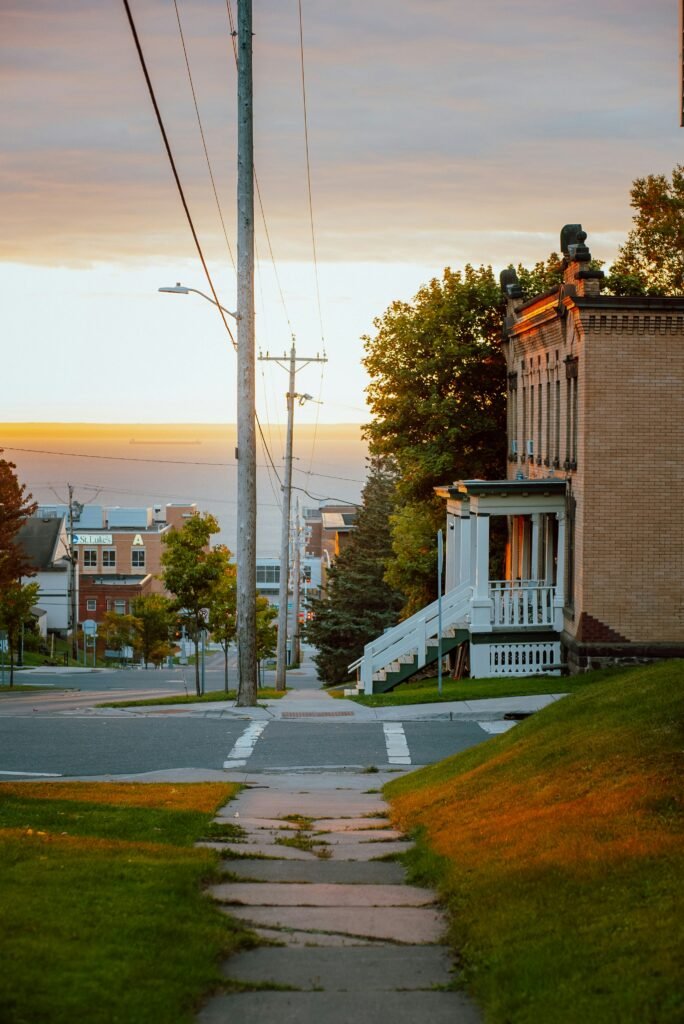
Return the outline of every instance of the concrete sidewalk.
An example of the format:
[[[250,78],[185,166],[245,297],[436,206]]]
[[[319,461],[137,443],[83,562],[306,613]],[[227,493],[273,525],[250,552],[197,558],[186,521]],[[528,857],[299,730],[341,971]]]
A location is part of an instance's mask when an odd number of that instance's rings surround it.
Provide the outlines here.
[[[227,914],[242,921],[270,945],[239,954],[223,965],[230,992],[212,997],[199,1013],[198,1024],[261,1024],[264,1013],[277,1018],[280,1024],[355,1024],[359,1019],[378,1024],[412,1024],[419,1018],[434,1024],[479,1024],[481,1017],[473,1002],[452,987],[456,980],[450,951],[441,942],[447,925],[432,891],[405,884],[402,865],[386,857],[406,851],[411,844],[392,829],[378,788],[369,789],[369,775],[328,773],[313,775],[249,775],[247,789],[220,811],[216,821],[241,827],[233,841],[212,845],[222,849],[227,880],[211,888],[210,892]],[[381,786],[390,776],[381,772],[372,777],[372,787]]]

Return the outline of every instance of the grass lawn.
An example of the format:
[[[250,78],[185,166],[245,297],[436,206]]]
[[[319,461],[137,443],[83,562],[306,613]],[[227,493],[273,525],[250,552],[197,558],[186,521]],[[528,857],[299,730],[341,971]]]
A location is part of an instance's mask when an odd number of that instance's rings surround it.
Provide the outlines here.
[[[0,1020],[26,1024],[37,1020],[44,1024],[131,1022],[138,1024],[173,1024],[192,1021],[202,996],[221,985],[219,958],[250,942],[249,934],[218,911],[201,890],[202,883],[218,876],[218,855],[213,850],[193,848],[193,841],[209,832],[213,814],[238,788],[230,784],[202,784],[4,783],[0,785],[0,904],[3,908],[0,935]]]
[[[193,694],[174,695],[165,697],[105,703],[97,705],[103,707],[123,708],[127,707],[165,705],[170,704],[188,704],[223,701],[235,701],[237,697],[237,692],[233,690],[227,692],[223,690],[209,691],[200,696]],[[270,700],[282,698],[286,692],[264,687],[257,690],[257,699]]]
[[[432,678],[402,683],[391,692],[369,696],[361,695],[350,698],[360,704],[370,707],[380,707],[424,703],[430,703],[552,693],[572,693],[584,688],[600,678],[606,679],[615,670],[605,670],[570,677],[546,676],[524,677],[503,677],[473,680],[469,679],[459,680],[443,679],[442,696],[438,694],[437,679]],[[337,698],[343,697],[343,688],[329,690],[330,695]]]
[[[509,732],[450,759],[390,782],[383,790],[391,802],[394,823],[419,833],[418,847],[408,861],[413,878],[436,884],[445,899],[450,921],[450,940],[462,961],[465,984],[484,1008],[487,1024],[645,1024],[674,1024],[684,1019],[682,964],[684,913],[681,880],[684,875],[682,815],[683,781],[684,661],[617,672],[534,715]]]

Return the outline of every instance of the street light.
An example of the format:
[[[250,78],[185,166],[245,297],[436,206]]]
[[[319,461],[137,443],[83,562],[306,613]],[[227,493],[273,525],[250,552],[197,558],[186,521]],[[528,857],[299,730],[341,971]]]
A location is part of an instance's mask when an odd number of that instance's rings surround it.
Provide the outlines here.
[[[185,294],[193,293],[199,295],[220,309],[236,321],[240,319],[239,315],[235,312],[230,311],[217,302],[210,296],[200,290],[182,285],[179,281],[175,286],[167,286],[161,287],[157,290],[162,293]]]

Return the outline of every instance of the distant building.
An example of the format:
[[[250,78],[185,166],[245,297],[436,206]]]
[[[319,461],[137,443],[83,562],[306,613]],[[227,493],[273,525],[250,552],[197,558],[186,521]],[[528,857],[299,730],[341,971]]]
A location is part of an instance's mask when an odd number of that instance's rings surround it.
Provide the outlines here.
[[[89,618],[98,621],[109,611],[124,614],[130,613],[133,600],[149,593],[166,593],[158,576],[161,572],[162,540],[169,530],[181,528],[184,522],[197,513],[196,503],[172,504],[148,507],[110,507],[87,505],[74,515],[72,542],[77,561],[80,594],[78,606],[79,623]],[[64,521],[69,509],[63,505],[40,506],[35,518],[53,518]]]
[[[305,536],[305,553],[308,557],[321,559],[321,591],[325,590],[328,569],[335,559],[348,543],[355,529],[359,509],[358,505],[324,503],[317,508],[304,508],[303,512]]]
[[[68,539],[64,516],[46,517],[35,515],[25,521],[18,532],[16,539],[36,575],[22,578],[22,583],[37,583],[40,589],[36,611],[41,633],[49,631],[66,635],[70,623],[69,600],[70,567]]]

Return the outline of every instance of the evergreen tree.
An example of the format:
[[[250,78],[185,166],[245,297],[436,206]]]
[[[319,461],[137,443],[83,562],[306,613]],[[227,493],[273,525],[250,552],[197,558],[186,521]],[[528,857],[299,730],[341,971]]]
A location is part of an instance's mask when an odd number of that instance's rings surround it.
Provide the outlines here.
[[[25,485],[20,484],[17,477],[15,464],[4,459],[0,459],[0,588],[17,581],[23,576],[35,575],[29,564],[23,551],[16,542],[17,534],[23,524],[37,509],[37,503],[33,502],[31,494],[27,494]]]
[[[325,596],[310,602],[313,618],[305,627],[305,637],[319,649],[314,658],[320,677],[328,683],[340,683],[348,680],[347,666],[362,654],[364,645],[396,622],[402,602],[401,596],[385,582],[384,576],[387,562],[391,554],[389,520],[394,504],[396,477],[387,460],[371,458],[369,475],[363,491],[362,504],[355,529],[349,542],[329,570]]]

